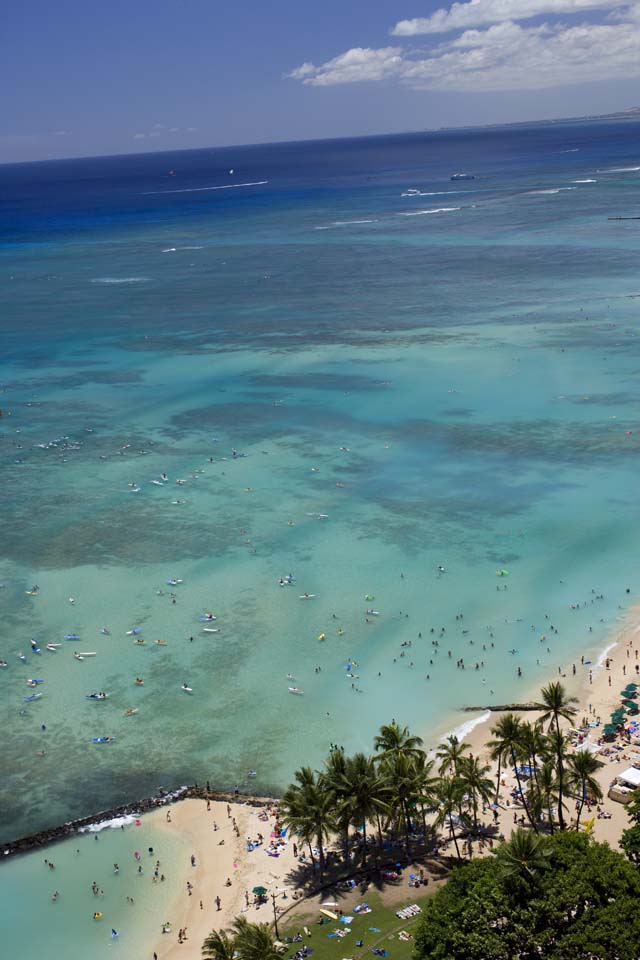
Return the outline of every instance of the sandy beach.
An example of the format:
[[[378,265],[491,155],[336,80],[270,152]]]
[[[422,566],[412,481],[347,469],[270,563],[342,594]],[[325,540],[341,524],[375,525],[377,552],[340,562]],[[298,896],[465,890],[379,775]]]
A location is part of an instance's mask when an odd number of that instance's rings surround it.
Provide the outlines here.
[[[210,930],[228,926],[237,915],[245,914],[251,921],[273,921],[273,893],[276,897],[278,913],[291,904],[295,890],[286,879],[294,866],[293,843],[284,838],[278,842],[278,856],[267,854],[275,822],[275,808],[242,803],[227,804],[222,802],[188,799],[149,815],[159,829],[178,835],[184,842],[185,857],[182,864],[171,864],[171,869],[179,869],[184,877],[183,892],[176,903],[173,915],[163,918],[171,922],[171,932],[163,935],[159,927],[157,941],[151,946],[149,957],[155,950],[161,960],[172,960],[177,957],[199,957],[202,943]],[[267,903],[254,905],[253,887],[263,886],[268,892]],[[264,841],[249,852],[247,838],[256,842],[260,833]],[[188,941],[178,944],[178,931],[186,928]],[[192,883],[191,896],[186,883]],[[195,866],[191,866],[191,854],[195,859]],[[167,808],[172,819],[167,820]],[[215,901],[220,897],[219,909]]]
[[[602,735],[602,728],[621,701],[620,691],[629,681],[640,682],[634,666],[640,662],[640,605],[631,609],[597,655],[592,654],[593,664],[591,668],[577,664],[575,677],[572,672],[572,664],[564,665],[561,676],[549,677],[549,681],[560,679],[570,695],[578,699],[575,727],[579,727],[582,720],[600,721],[600,725],[592,727],[585,741],[594,746]],[[595,775],[603,791],[603,800],[600,806],[606,817],[595,817],[593,834],[598,841],[605,841],[617,849],[621,831],[629,825],[624,804],[608,799],[607,792],[612,782],[619,773],[634,762],[640,762],[640,747],[630,746],[623,750],[616,750],[613,744],[603,743],[597,755],[604,765]],[[493,776],[498,768],[490,759],[486,744],[491,737],[491,728],[502,714],[495,712],[484,722],[478,724],[465,738],[473,752],[491,764]],[[502,774],[501,801],[508,811],[522,808],[508,805],[509,793],[516,785],[514,775]],[[534,711],[513,712],[523,719],[532,722],[541,715]],[[501,814],[501,829],[507,834],[513,824]],[[539,691],[533,691],[530,700],[536,701]],[[590,660],[589,651],[585,650],[585,660]],[[585,809],[583,820],[591,818]],[[580,676],[578,670],[589,671]],[[564,722],[564,728],[569,729],[571,725]]]
[[[171,915],[165,918],[171,922],[171,931],[162,935],[160,923],[156,941],[150,945],[149,958],[156,952],[160,960],[174,960],[177,956],[199,958],[202,942],[210,930],[229,926],[236,915],[245,914],[251,921],[273,921],[273,893],[279,915],[299,897],[292,880],[297,865],[293,850],[294,843],[286,837],[279,841],[278,856],[267,855],[266,849],[275,839],[274,827],[277,807],[237,802],[228,805],[224,802],[186,799],[168,808],[164,808],[148,815],[159,829],[180,837],[184,850],[184,862],[170,865],[181,872],[184,886]],[[570,663],[561,677],[570,693],[579,699],[576,729],[583,720],[601,723],[591,728],[586,738],[590,744],[597,744],[604,724],[620,701],[620,689],[635,678],[640,644],[640,607],[630,611],[593,664],[590,675],[573,675]],[[616,848],[622,830],[628,825],[624,805],[606,798],[609,786],[618,773],[629,764],[640,760],[640,747],[615,748],[613,744],[603,743],[598,754],[604,765],[597,775],[605,797],[600,806],[601,816],[586,811],[583,820],[594,817],[594,836]],[[500,802],[503,807],[499,822],[501,831],[508,835],[521,808],[510,802],[510,792],[516,784],[512,775],[503,773]],[[490,761],[485,743],[491,737],[490,728],[501,714],[493,713],[486,721],[477,725],[465,738],[474,753]],[[268,892],[266,904],[254,905],[253,887],[263,886]],[[528,710],[520,715],[531,722],[539,715]],[[178,931],[186,928],[187,938],[182,944],[178,942]],[[258,841],[261,834],[262,842],[250,851],[248,841]]]

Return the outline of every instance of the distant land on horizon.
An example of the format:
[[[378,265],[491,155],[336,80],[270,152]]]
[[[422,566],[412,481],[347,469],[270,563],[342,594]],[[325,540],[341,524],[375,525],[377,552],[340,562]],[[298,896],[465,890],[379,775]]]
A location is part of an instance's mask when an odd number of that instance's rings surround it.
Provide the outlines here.
[[[424,133],[435,133],[465,130],[499,129],[525,126],[617,120],[640,121],[640,105],[616,112],[603,114],[515,121],[505,121],[497,123],[463,123],[451,126],[429,127],[391,132],[384,132],[361,134],[351,137],[340,136],[336,137],[304,138],[297,140],[258,141],[253,143],[213,144],[207,146],[179,148],[171,150],[151,151],[133,151],[125,153],[107,154],[89,154],[82,156],[58,157],[29,160],[0,162],[0,168],[4,166],[18,166],[24,164],[35,164],[133,156],[154,155],[169,153],[195,152],[205,150],[222,150],[243,147],[292,143],[305,143],[367,139],[379,137],[407,136]]]
[[[625,110],[610,113],[602,114],[555,118],[545,118],[537,120],[527,120],[480,124],[472,123],[453,126],[443,126],[436,128],[425,128],[425,132],[431,132],[462,129],[480,129],[525,126],[536,124],[578,123],[588,121],[625,120],[640,120],[640,107],[632,107]]]

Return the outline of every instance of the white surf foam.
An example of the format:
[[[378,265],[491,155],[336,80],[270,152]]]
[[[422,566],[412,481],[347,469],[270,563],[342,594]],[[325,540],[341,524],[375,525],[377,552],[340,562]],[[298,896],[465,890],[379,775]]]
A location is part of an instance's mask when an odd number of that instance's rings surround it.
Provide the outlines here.
[[[133,824],[140,818],[132,814],[130,814],[95,823],[79,828],[79,833],[98,833],[105,829],[116,829]]]
[[[487,722],[491,716],[491,710],[486,710],[478,716],[476,716],[464,722],[449,732],[441,736],[439,742],[443,743],[450,737],[455,737],[459,742],[463,742],[465,737],[469,735],[476,727]],[[429,757],[432,758],[435,756],[436,748],[431,748],[428,752]]]
[[[622,173],[631,172],[640,172],[640,166],[632,166],[630,167],[626,167],[610,168],[603,170],[599,170],[595,172],[606,173],[618,172]]]
[[[336,221],[330,224],[315,227],[316,230],[322,230],[329,229],[336,227],[351,225],[368,224],[379,222],[377,218],[373,219],[364,219],[344,221]]]
[[[612,650],[618,645],[616,641],[607,646],[601,653],[598,658],[595,665],[595,669],[601,669],[604,665],[607,658]]]
[[[475,728],[481,724],[486,723],[491,717],[491,710],[486,710],[481,715],[464,722],[458,727],[453,730],[451,735],[456,736],[461,743],[466,736],[470,734]]]
[[[577,188],[572,186],[573,187],[562,187],[527,191],[524,195],[550,195],[557,194],[562,191],[574,190]]]
[[[269,183],[268,179],[261,181],[249,182],[234,184],[230,184],[192,188],[186,188],[170,190],[150,191],[146,191],[140,194],[142,195],[175,194],[191,192],[196,192],[213,191],[257,186]]]
[[[594,183],[599,182],[595,179],[590,178],[586,179],[580,179],[572,181],[573,183],[577,184]]]
[[[402,212],[398,215],[407,217],[412,216],[417,216],[434,214],[457,211],[461,209],[460,207],[446,207],[442,208],[437,208],[408,212]]]
[[[94,278],[89,282],[99,284],[126,284],[147,282],[150,278],[146,277],[125,277],[121,278],[113,277],[103,277],[101,278]]]
[[[456,194],[458,194],[462,191],[458,190],[449,190],[445,191],[438,191],[424,192],[420,191],[414,192],[403,192],[400,197],[409,197],[407,198],[415,197],[434,196]]]

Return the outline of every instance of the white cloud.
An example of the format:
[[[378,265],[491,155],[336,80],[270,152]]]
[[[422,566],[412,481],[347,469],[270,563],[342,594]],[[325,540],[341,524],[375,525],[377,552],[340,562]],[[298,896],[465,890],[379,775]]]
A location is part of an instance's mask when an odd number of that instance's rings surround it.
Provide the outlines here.
[[[593,10],[606,10],[628,6],[630,1],[618,0],[470,0],[466,3],[454,2],[449,9],[441,8],[429,16],[399,21],[391,30],[393,36],[410,36],[442,33],[487,24],[521,20],[543,15],[558,15],[582,13]]]
[[[287,75],[294,79],[301,79],[303,83],[318,86],[324,86],[371,80],[379,80],[398,75],[402,67],[402,47],[387,47],[378,49],[364,48],[353,48],[317,67],[307,62]]]
[[[627,22],[585,23],[573,26],[555,23],[527,27],[511,21],[497,23],[484,30],[470,29],[428,51],[404,51],[401,47],[354,48],[318,66],[307,63],[288,75],[310,86],[329,86],[348,83],[394,80],[416,89],[482,92],[519,89],[533,90],[615,79],[629,79],[640,76],[640,21],[635,14]]]
[[[133,139],[139,140],[141,139],[145,139],[147,134],[140,132],[133,135]]]

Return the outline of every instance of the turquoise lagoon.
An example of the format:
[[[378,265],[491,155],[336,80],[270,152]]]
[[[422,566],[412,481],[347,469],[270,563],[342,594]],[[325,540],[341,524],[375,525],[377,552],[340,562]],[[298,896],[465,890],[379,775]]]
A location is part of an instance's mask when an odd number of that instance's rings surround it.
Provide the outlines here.
[[[395,716],[432,742],[464,720],[462,706],[510,700],[598,652],[638,590],[638,470],[640,455],[637,224],[608,218],[638,213],[640,139],[637,124],[559,125],[0,167],[8,197],[0,258],[3,353],[0,435],[2,514],[0,657],[4,705],[2,835],[5,840],[190,781],[277,794],[301,763],[319,763],[332,742],[367,749],[377,726]],[[43,680],[40,700],[26,703],[28,678]],[[452,183],[449,175],[462,167],[477,174],[474,182]],[[27,866],[24,858],[3,871],[8,883]],[[105,703],[84,699],[100,689],[110,693]],[[220,633],[204,633],[208,611]],[[291,572],[296,584],[278,585]]]

